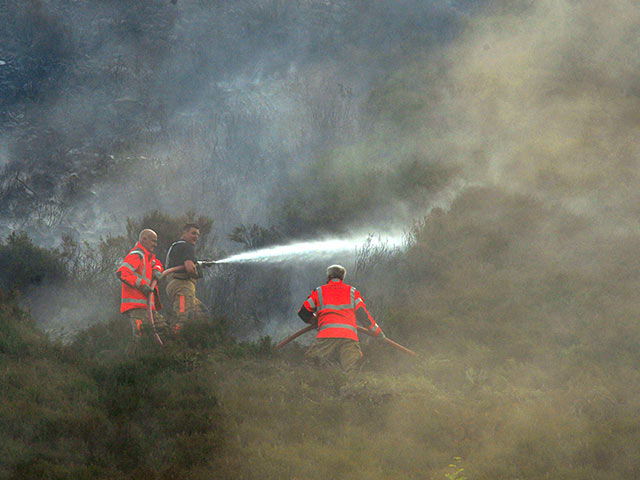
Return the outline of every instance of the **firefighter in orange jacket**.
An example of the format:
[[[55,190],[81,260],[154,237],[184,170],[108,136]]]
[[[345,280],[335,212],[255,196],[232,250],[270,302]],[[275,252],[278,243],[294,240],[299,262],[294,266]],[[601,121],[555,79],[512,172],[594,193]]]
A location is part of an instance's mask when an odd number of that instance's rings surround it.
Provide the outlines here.
[[[151,284],[153,279],[160,280],[163,269],[162,264],[153,253],[157,245],[157,235],[153,230],[145,229],[139,233],[139,240],[133,248],[126,256],[116,274],[122,283],[121,298],[121,313],[126,313],[129,317],[134,338],[139,339],[143,334],[153,334],[153,329],[150,324],[147,312],[148,297],[151,292]],[[161,314],[157,312],[161,307],[158,297],[159,293],[156,286],[155,294],[151,297],[155,328],[160,331],[167,329],[167,324]],[[156,300],[159,304],[156,309]]]
[[[385,338],[384,334],[367,310],[366,305],[359,291],[354,287],[344,283],[346,269],[339,265],[333,265],[327,268],[327,284],[317,287],[305,301],[298,312],[299,317],[307,323],[313,324],[317,322],[317,338],[305,355],[308,360],[321,365],[332,364],[336,359],[344,371],[351,374],[358,368],[362,355],[358,340],[357,327],[358,323],[366,327],[376,337]]]

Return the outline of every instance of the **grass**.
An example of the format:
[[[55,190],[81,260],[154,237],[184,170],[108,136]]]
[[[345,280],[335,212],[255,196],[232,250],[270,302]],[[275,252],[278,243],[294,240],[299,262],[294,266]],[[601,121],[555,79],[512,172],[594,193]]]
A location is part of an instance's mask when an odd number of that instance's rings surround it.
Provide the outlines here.
[[[639,466],[633,439],[637,429],[635,420],[640,403],[634,400],[635,393],[626,392],[624,405],[613,399],[611,385],[600,384],[605,378],[593,379],[589,391],[562,386],[541,388],[524,381],[520,373],[530,367],[517,364],[481,375],[466,374],[434,381],[431,372],[440,369],[444,359],[431,358],[416,366],[395,372],[387,369],[366,373],[345,391],[338,386],[345,383],[339,375],[313,370],[279,359],[271,359],[268,363],[245,359],[217,376],[221,402],[235,434],[234,449],[247,455],[244,469],[237,478],[448,478],[456,473],[449,466],[454,455],[464,457],[464,476],[470,479],[547,478],[613,478],[616,474],[635,475]]]
[[[595,239],[555,238],[557,250],[547,250],[542,227],[553,220],[553,214],[529,199],[507,198],[494,192],[472,190],[447,212],[434,213],[416,230],[414,242],[403,258],[385,255],[362,259],[353,282],[372,300],[377,320],[390,337],[421,353],[416,359],[367,339],[361,343],[367,362],[357,379],[347,379],[339,370],[310,368],[303,363],[303,348],[294,343],[274,352],[270,338],[249,344],[236,343],[228,334],[229,320],[189,325],[180,341],[168,341],[165,349],[151,344],[132,349],[128,324],[122,317],[107,318],[78,335],[70,345],[53,344],[16,305],[16,298],[0,296],[0,479],[42,478],[143,479],[315,479],[542,480],[603,480],[640,477],[640,369],[637,361],[640,342],[635,255],[640,240],[632,236],[605,243]],[[521,221],[500,221],[507,214],[478,220],[496,203],[533,221],[524,233]]]
[[[93,327],[68,348],[44,342],[36,354],[27,352],[23,355],[3,354],[0,372],[3,401],[0,407],[1,428],[0,455],[2,459],[0,478],[185,478],[192,473],[215,464],[224,447],[225,421],[216,399],[213,385],[194,360],[199,354],[186,348],[142,349],[132,355],[124,348],[109,355],[92,355],[102,350],[100,339],[109,332],[112,324]],[[122,339],[116,346],[125,346],[127,342]]]
[[[294,479],[511,479],[584,479],[635,478],[640,472],[637,441],[640,409],[640,373],[633,363],[614,368],[592,361],[586,352],[568,348],[562,363],[552,370],[542,363],[516,359],[496,365],[489,350],[470,342],[464,351],[424,352],[419,359],[400,356],[375,343],[362,345],[369,360],[358,378],[349,381],[340,371],[311,368],[303,364],[302,349],[292,344],[279,353],[270,351],[268,338],[254,345],[239,345],[218,336],[213,326],[194,326],[193,336],[211,340],[211,346],[193,348],[184,342],[159,349],[152,345],[133,354],[127,350],[127,329],[111,354],[92,355],[105,349],[100,339],[114,331],[113,322],[91,328],[69,346],[54,345],[32,332],[24,338],[44,343],[24,354],[2,353],[0,379],[3,401],[0,407],[0,478],[105,478],[155,479],[172,478]]]

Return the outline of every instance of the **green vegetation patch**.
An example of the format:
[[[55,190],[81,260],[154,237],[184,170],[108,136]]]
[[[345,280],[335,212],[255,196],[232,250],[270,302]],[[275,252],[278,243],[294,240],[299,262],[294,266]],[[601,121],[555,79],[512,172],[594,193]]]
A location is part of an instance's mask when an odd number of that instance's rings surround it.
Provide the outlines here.
[[[14,305],[5,299],[0,310],[0,319],[5,347],[0,354],[0,387],[3,400],[0,405],[0,478],[40,478],[47,479],[90,478],[183,478],[204,467],[208,469],[220,460],[225,441],[226,427],[210,378],[193,359],[199,352],[191,354],[186,347],[161,349],[141,347],[136,353],[128,352],[125,341],[119,338],[110,354],[96,355],[104,346],[97,337],[110,329],[97,326],[86,332],[72,345],[65,347],[50,343]]]

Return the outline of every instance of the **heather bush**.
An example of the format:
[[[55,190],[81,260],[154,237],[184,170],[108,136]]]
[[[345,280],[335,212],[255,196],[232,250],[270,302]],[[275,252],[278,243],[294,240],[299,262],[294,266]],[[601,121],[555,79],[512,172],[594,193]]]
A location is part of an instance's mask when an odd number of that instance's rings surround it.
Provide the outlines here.
[[[37,285],[45,281],[60,281],[66,279],[66,272],[63,263],[55,250],[49,250],[35,245],[24,231],[20,233],[14,232],[9,235],[5,241],[0,243],[0,289],[6,290],[16,290],[23,291],[30,286]]]

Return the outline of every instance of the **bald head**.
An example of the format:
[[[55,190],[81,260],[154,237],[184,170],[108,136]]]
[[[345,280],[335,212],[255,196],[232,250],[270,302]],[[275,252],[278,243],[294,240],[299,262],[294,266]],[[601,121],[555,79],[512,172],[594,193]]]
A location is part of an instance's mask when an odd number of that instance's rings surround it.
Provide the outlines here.
[[[157,239],[158,239],[157,235],[153,230],[149,229],[145,229],[140,232],[139,237],[139,241],[142,246],[150,252],[153,252],[157,244]]]

